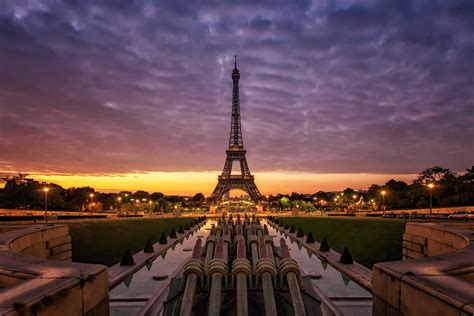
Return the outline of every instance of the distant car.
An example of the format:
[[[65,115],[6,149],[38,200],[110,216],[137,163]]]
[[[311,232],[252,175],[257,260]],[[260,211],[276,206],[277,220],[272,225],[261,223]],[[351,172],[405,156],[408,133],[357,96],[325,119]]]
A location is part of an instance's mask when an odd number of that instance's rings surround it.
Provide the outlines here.
[[[425,214],[421,214],[417,212],[413,212],[409,214],[409,218],[412,219],[423,219],[427,216]]]
[[[397,214],[397,218],[402,219],[408,219],[410,216],[410,214],[406,212],[401,212]]]
[[[426,214],[426,219],[430,219],[441,220],[449,219],[449,218],[448,214],[428,214],[427,216]]]
[[[474,211],[470,211],[464,210],[466,211],[458,211],[454,213],[449,215],[449,219],[454,219],[463,220],[474,219]]]

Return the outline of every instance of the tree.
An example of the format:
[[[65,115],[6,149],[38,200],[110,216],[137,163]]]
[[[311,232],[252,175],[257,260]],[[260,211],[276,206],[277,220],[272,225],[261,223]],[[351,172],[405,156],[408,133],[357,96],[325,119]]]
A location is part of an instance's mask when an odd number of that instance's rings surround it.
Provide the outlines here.
[[[279,200],[279,204],[280,204],[282,209],[287,209],[285,208],[289,207],[289,198],[287,197],[283,197]]]
[[[416,180],[413,182],[418,183],[420,183],[425,185],[429,183],[438,183],[449,178],[455,177],[455,174],[448,169],[437,166],[434,166],[423,170]]]
[[[150,197],[149,193],[145,191],[141,190],[137,190],[139,191],[134,192],[131,197],[138,200],[147,199],[147,201]]]
[[[164,198],[164,194],[160,192],[155,192],[151,194],[150,197],[151,200],[156,201],[159,199]]]
[[[90,194],[93,194],[95,192],[93,188],[89,187],[84,187],[80,188],[71,188],[67,189],[64,193],[65,205],[66,209],[73,210],[82,210],[85,205],[87,205],[90,200]]]
[[[205,196],[201,193],[199,193],[195,194],[192,198],[192,199],[194,202],[196,206],[201,206],[203,204],[205,200]]]
[[[312,195],[314,201],[320,202],[322,200],[328,202],[330,200],[330,196],[326,192],[322,191],[318,191],[318,192]]]

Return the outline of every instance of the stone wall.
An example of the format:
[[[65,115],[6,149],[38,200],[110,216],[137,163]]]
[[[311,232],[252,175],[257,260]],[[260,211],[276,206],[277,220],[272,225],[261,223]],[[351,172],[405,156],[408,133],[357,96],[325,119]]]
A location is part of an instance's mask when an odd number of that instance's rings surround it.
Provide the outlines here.
[[[71,238],[69,234],[69,230],[67,225],[33,225],[19,230],[15,230],[8,232],[1,237],[8,245],[10,250],[30,256],[46,259],[50,259],[71,261],[72,253],[72,249]],[[4,240],[9,238],[11,240]]]
[[[403,259],[415,259],[439,255],[446,253],[453,252],[468,245],[469,240],[466,236],[459,234],[457,230],[452,230],[446,229],[447,225],[434,225],[428,226],[422,223],[407,223],[406,230],[403,235],[402,252]],[[466,224],[456,224],[455,227],[458,228],[474,229],[474,222],[472,225]]]
[[[474,315],[474,223],[407,223],[406,230],[403,236],[403,261],[380,263],[375,265],[373,271],[373,292],[374,298],[373,315]]]
[[[15,227],[5,228],[0,235],[0,299],[0,315],[109,315],[108,288],[108,271],[106,266],[70,262],[71,254],[71,241],[67,225],[35,225],[24,228]]]

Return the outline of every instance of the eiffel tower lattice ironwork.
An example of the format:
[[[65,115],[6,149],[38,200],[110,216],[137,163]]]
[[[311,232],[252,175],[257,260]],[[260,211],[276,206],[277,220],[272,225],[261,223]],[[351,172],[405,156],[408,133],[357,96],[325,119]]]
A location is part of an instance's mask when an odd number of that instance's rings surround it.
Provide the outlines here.
[[[222,173],[218,178],[218,183],[211,196],[211,200],[214,202],[218,202],[225,193],[233,189],[239,189],[246,192],[254,202],[258,202],[261,198],[261,194],[255,184],[253,175],[250,172],[246,158],[246,151],[244,148],[242,136],[240,112],[239,89],[239,84],[240,74],[237,68],[236,55],[235,57],[235,66],[232,72],[233,87],[232,102],[231,127],[230,133],[229,146],[226,152],[227,156]],[[233,161],[238,161],[240,165],[241,174],[233,175],[232,172]]]

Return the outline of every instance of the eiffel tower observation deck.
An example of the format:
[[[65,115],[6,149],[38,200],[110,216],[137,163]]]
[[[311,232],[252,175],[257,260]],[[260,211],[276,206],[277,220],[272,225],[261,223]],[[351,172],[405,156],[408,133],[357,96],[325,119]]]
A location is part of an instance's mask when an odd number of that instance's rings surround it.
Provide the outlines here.
[[[218,183],[211,196],[211,200],[215,203],[221,200],[222,196],[227,192],[233,189],[239,189],[244,191],[249,194],[250,198],[256,203],[261,199],[261,194],[255,184],[253,175],[251,173],[246,158],[246,151],[244,147],[242,134],[240,109],[239,86],[240,73],[237,67],[237,59],[235,55],[234,68],[232,72],[233,89],[232,98],[231,125],[229,143],[228,149],[226,151],[226,159],[222,173],[218,178]],[[238,161],[240,166],[240,174],[232,174],[232,170],[234,161]]]

